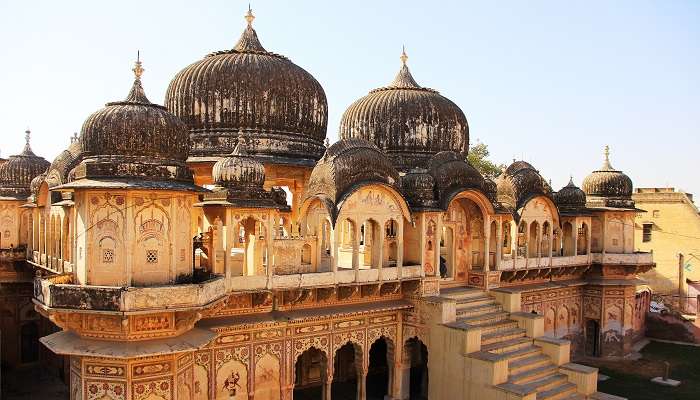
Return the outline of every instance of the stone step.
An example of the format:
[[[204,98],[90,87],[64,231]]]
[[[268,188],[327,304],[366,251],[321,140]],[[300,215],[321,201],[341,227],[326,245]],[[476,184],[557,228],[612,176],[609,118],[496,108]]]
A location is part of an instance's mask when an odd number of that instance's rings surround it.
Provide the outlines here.
[[[485,291],[480,289],[470,288],[450,288],[441,290],[440,296],[457,300],[467,299],[470,298],[487,296]]]
[[[508,381],[515,384],[520,385],[530,384],[557,374],[558,368],[553,364],[549,363],[549,364],[540,366],[518,373],[514,374],[510,374]]]
[[[560,385],[567,383],[567,376],[563,374],[556,373],[542,378],[538,380],[532,381],[527,383],[527,386],[535,389],[538,393],[550,390]]]
[[[472,307],[482,305],[488,305],[497,304],[493,298],[489,296],[479,296],[475,297],[455,299],[456,301],[456,309]]]
[[[501,322],[506,321],[510,322],[509,318],[509,313],[504,311],[498,311],[496,312],[490,313],[464,318],[459,318],[459,321],[468,325],[473,326],[481,326],[492,325]],[[517,327],[517,321],[516,324]]]
[[[530,345],[524,347],[520,347],[514,350],[498,353],[491,351],[491,353],[500,354],[508,360],[509,364],[528,357],[541,354],[541,348],[537,346]]]
[[[576,392],[577,388],[575,384],[569,382],[565,382],[543,391],[538,391],[536,397],[537,400],[565,400],[584,399],[585,397],[577,393]]]
[[[487,334],[482,334],[482,352],[484,345],[490,345],[496,343],[508,341],[514,339],[523,338],[527,335],[525,329],[519,328],[507,329],[509,330],[495,332]],[[528,339],[529,343],[532,343],[532,339]]]
[[[502,306],[494,302],[490,303],[477,305],[465,304],[461,304],[457,305],[456,310],[457,316],[462,316],[467,317],[480,315],[486,313],[500,311],[502,310]]]
[[[535,354],[513,361],[509,360],[508,369],[509,367],[509,374],[513,375],[517,374],[533,369],[547,365],[551,364],[551,361],[549,357],[543,354],[539,354],[535,353]]]
[[[496,354],[515,353],[529,347],[533,347],[533,339],[529,338],[524,335],[522,335],[511,339],[495,340],[490,343],[485,343],[484,340],[485,339],[482,335],[482,342],[481,351],[484,351]]]
[[[466,326],[469,327],[480,327],[482,332],[482,339],[484,335],[489,335],[498,332],[508,331],[509,330],[518,328],[518,322],[507,319],[497,319],[494,321],[481,323],[477,322],[474,324],[467,323]]]

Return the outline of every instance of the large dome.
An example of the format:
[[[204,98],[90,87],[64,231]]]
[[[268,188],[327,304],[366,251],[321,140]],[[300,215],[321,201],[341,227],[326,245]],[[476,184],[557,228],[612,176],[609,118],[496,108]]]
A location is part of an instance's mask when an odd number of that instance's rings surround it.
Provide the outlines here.
[[[621,171],[614,169],[611,164],[609,158],[609,147],[606,145],[604,153],[604,161],[602,167],[588,175],[584,180],[582,184],[582,189],[586,193],[588,202],[590,206],[605,206],[610,207],[633,208],[635,203],[632,200],[633,184],[631,179]]]
[[[327,100],[323,88],[312,75],[283,56],[268,51],[263,48],[252,25],[253,15],[249,12],[246,17],[248,24],[236,46],[231,50],[215,52],[185,68],[176,75],[168,87],[165,103],[169,110],[182,119],[191,131],[191,161],[203,160],[229,155],[237,143],[238,132],[243,130],[251,153],[261,156],[264,162],[312,166],[322,155],[325,149],[323,144],[326,134],[328,113]]]
[[[10,156],[9,159],[0,166],[0,197],[7,197],[25,200],[30,194],[30,184],[35,177],[45,172],[50,163],[43,158],[35,155],[31,149],[29,141],[30,136],[30,132],[26,130],[26,143],[24,149],[20,154]]]
[[[397,168],[405,172],[414,167],[426,167],[426,162],[434,155],[442,151],[452,151],[466,156],[469,142],[467,120],[461,109],[454,103],[434,90],[422,87],[416,83],[406,64],[407,57],[404,52],[401,57],[402,66],[394,81],[388,86],[372,90],[368,95],[359,99],[349,106],[342,117],[339,130],[340,138],[360,138],[373,142],[387,154]]]
[[[76,180],[84,178],[97,180],[112,179],[126,179],[134,181],[172,181],[191,185],[193,176],[185,164],[188,148],[188,133],[186,127],[179,118],[168,112],[165,107],[150,103],[143,90],[140,78],[143,71],[138,60],[134,72],[136,77],[128,96],[124,101],[112,102],[88,117],[83,125],[79,139],[80,147],[79,153],[80,163],[67,174]],[[66,171],[62,171],[62,178],[67,179]],[[68,148],[75,153],[76,149]]]

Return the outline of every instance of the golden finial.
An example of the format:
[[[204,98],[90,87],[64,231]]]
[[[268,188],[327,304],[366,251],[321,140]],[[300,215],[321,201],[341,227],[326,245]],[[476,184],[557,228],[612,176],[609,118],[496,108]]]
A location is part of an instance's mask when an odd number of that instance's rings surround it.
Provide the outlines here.
[[[405,46],[402,46],[402,53],[400,57],[402,64],[403,65],[405,66],[407,62],[408,57],[405,51]]]
[[[29,145],[30,141],[31,132],[29,128],[28,127],[25,131],[25,139],[26,145]]]
[[[248,26],[252,26],[252,23],[255,18],[255,16],[253,15],[251,7],[249,2],[248,12],[245,16],[245,18],[248,24]]]
[[[604,157],[606,162],[609,162],[609,158],[610,150],[609,145],[606,145],[604,149]]]
[[[131,70],[134,72],[136,80],[140,80],[140,79],[142,75],[145,70],[142,68],[142,64],[140,61],[140,51],[137,51],[137,60],[136,60],[134,68]]]

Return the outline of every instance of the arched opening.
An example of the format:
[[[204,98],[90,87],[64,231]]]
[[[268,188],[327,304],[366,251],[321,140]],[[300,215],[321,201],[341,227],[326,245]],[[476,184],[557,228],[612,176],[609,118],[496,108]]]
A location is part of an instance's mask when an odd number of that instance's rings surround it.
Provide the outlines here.
[[[313,347],[298,356],[295,365],[295,377],[293,393],[293,400],[317,400],[322,399],[327,400],[325,387],[330,383],[327,380],[328,376],[327,372],[328,362],[326,355],[320,350]]]
[[[502,246],[502,251],[503,255],[510,255],[512,251],[511,225],[510,222],[503,222],[501,230],[502,230],[502,235],[503,239]]]
[[[301,253],[301,264],[304,265],[310,265],[311,263],[311,248],[310,244],[306,243],[302,246]]]
[[[573,228],[571,222],[566,222],[563,226],[563,256],[574,256]]]
[[[347,217],[340,224],[340,246],[338,252],[338,268],[353,269],[353,262],[354,254],[357,250],[356,245],[356,229],[355,222]]]
[[[21,345],[20,343],[21,359],[21,363],[31,363],[39,361],[39,352],[40,346],[39,341],[39,329],[36,321],[31,321],[22,325],[20,335],[21,333]]]
[[[389,267],[393,267],[397,265],[398,253],[398,244],[397,239],[399,234],[398,230],[398,224],[395,220],[391,219],[385,223],[384,258],[383,262],[383,266]]]
[[[489,250],[488,258],[488,262],[489,270],[495,270],[496,263],[497,245],[498,247],[497,238],[497,227],[498,225],[496,221],[492,221],[490,225]]]
[[[549,221],[545,221],[542,226],[542,231],[540,243],[540,255],[543,257],[549,257],[551,253],[551,226]]]
[[[454,277],[454,259],[455,255],[454,246],[454,229],[448,226],[443,226],[440,244],[440,259],[439,272],[441,278],[450,278]]]
[[[562,234],[561,229],[557,228],[555,228],[553,232],[553,241],[552,256],[557,257],[562,255]]]
[[[331,399],[344,399],[353,400],[358,398],[358,385],[362,370],[361,349],[355,344],[348,342],[337,350],[334,356],[334,361],[333,378],[331,386]]]
[[[361,227],[360,246],[361,244],[360,253],[360,268],[378,268],[380,261],[379,257],[380,255],[379,249],[382,244],[380,240],[380,226],[374,219],[368,219]]]
[[[528,254],[526,253],[527,247],[527,222],[523,219],[518,226],[517,235],[517,257],[524,257]]]
[[[596,357],[599,355],[599,344],[600,330],[598,322],[595,320],[587,320],[584,333],[585,337],[585,353],[587,356]]]
[[[324,219],[321,226],[321,233],[320,237],[321,243],[320,266],[321,271],[331,271],[331,225],[329,220]]]
[[[390,368],[392,364],[390,357],[393,353],[390,349],[389,341],[385,337],[381,337],[371,345],[369,353],[369,362],[366,380],[366,400],[384,400],[389,393],[390,382],[391,382],[390,376],[392,372]]]
[[[528,248],[529,258],[535,258],[538,256],[539,242],[538,238],[539,232],[539,222],[533,221],[530,225],[529,232],[528,244],[529,244]]]
[[[426,346],[418,339],[414,337],[407,341],[404,349],[404,353],[410,366],[409,372],[409,400],[428,400],[428,351]]]
[[[584,221],[578,229],[577,236],[577,255],[584,255],[588,253],[588,226]]]

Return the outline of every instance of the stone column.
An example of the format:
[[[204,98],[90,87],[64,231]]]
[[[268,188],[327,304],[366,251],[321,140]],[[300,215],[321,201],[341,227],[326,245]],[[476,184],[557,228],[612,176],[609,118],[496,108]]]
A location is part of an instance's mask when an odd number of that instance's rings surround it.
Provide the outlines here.
[[[353,229],[353,233],[351,238],[352,242],[352,265],[355,272],[355,280],[359,282],[359,253],[360,231],[360,224],[354,223],[352,227]]]
[[[509,225],[511,233],[511,251],[512,259],[515,260],[517,259],[517,251],[518,241],[517,243],[518,235],[518,231],[516,222],[513,220],[511,220]]]
[[[378,259],[378,266],[377,264],[378,272],[378,280],[381,281],[383,280],[382,272],[383,270],[384,255],[385,229],[385,223],[378,223],[379,227],[378,232],[378,236],[376,239],[373,234],[372,241],[373,259]],[[375,257],[374,251],[378,251]]]
[[[367,369],[363,367],[358,375],[357,392],[357,400],[366,400],[366,387]]]
[[[496,238],[497,242],[496,246],[495,267],[496,271],[501,269],[501,265],[503,249],[503,235],[502,222],[502,218],[500,215],[497,219],[496,234]]]
[[[483,271],[486,272],[490,270],[490,242],[491,230],[490,215],[484,215],[484,252]],[[488,288],[488,278],[486,275],[485,279],[486,283],[486,287]]]
[[[323,386],[323,400],[332,400],[331,393],[332,395],[332,390],[333,372],[332,365],[330,360],[328,360],[326,380]]]
[[[442,219],[441,214],[437,213],[435,219],[436,217],[436,227],[434,247],[434,257],[433,264],[434,268],[433,269],[434,273],[433,276],[440,276],[440,258],[441,254],[440,244],[442,236],[443,229],[442,224]]]
[[[267,288],[271,289],[273,285],[274,264],[273,263],[273,239],[274,221],[273,213],[269,211],[266,227],[266,246],[267,254],[266,258],[267,276]]]
[[[578,218],[574,218],[573,223],[572,235],[573,237],[573,255],[576,256],[578,255]]]
[[[542,234],[543,228],[542,224],[538,224],[537,229],[537,233],[536,237],[537,243],[537,264],[540,265],[541,261],[542,253],[541,255],[542,245]]]
[[[602,224],[601,228],[602,234],[602,242],[601,249],[602,255],[606,253],[607,244],[606,240],[607,226],[607,213],[603,213],[602,218]]]
[[[403,261],[404,251],[403,237],[404,235],[404,219],[403,217],[397,222],[397,227],[398,231],[396,236],[397,244],[397,258],[396,262],[397,266],[397,276],[399,280],[402,278]]]
[[[591,254],[591,248],[592,228],[592,223],[591,219],[588,219],[586,236],[587,234],[587,255],[588,261],[589,263],[592,257]]]
[[[331,226],[330,232],[330,236],[329,240],[331,241],[331,272],[336,273],[338,269],[338,264],[339,248],[341,244],[340,239],[341,233],[339,231],[337,223],[335,226]],[[340,231],[342,231],[342,223],[341,227]]]

